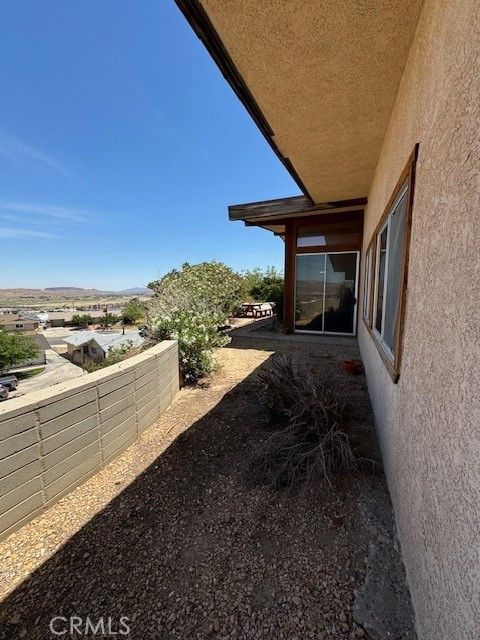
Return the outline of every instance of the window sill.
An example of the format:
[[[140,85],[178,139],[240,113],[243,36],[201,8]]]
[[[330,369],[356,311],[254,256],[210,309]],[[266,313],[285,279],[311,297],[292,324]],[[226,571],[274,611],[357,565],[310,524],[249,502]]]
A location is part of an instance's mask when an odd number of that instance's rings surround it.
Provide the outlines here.
[[[364,324],[384,364],[391,379],[394,384],[397,384],[399,379],[400,373],[397,366],[391,361],[387,354],[385,349],[382,344],[378,339],[371,327],[368,323],[365,318],[363,318]]]

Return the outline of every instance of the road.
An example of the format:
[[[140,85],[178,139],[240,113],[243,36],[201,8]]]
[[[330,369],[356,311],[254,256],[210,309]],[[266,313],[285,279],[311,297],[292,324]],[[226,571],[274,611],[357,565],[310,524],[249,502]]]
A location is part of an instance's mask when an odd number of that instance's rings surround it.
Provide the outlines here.
[[[47,361],[44,372],[32,378],[24,380],[19,382],[17,391],[10,394],[10,398],[21,396],[31,392],[51,387],[57,384],[86,375],[86,373],[79,367],[73,364],[61,356],[51,349],[45,351]]]
[[[19,382],[17,391],[10,393],[10,398],[21,396],[31,392],[51,387],[62,382],[80,377],[87,374],[81,368],[75,365],[57,353],[57,351],[63,352],[67,350],[67,345],[63,339],[78,332],[74,329],[69,327],[59,327],[57,328],[49,328],[42,331],[51,348],[45,351],[47,361],[44,372],[32,378]],[[133,327],[126,327],[126,333],[136,329]]]

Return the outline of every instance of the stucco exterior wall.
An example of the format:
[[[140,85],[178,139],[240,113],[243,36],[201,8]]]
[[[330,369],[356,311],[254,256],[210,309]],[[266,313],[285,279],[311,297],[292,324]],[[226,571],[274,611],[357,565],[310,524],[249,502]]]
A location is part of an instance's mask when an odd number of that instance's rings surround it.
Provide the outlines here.
[[[38,322],[31,321],[29,320],[17,319],[10,322],[0,322],[4,328],[8,331],[17,331],[21,332],[32,331],[36,331],[38,328]]]
[[[361,320],[359,330],[359,339],[381,444],[421,640],[478,640],[480,636],[480,397],[479,386],[480,358],[480,171],[480,5],[478,0],[426,0],[398,93],[371,188],[365,218],[364,251],[416,141],[420,143],[414,202],[403,357],[399,383],[393,384]]]
[[[0,405],[0,538],[5,537],[70,491],[124,450],[166,409],[179,387],[178,346],[176,341],[164,341],[158,345],[126,361],[53,388],[10,400]]]

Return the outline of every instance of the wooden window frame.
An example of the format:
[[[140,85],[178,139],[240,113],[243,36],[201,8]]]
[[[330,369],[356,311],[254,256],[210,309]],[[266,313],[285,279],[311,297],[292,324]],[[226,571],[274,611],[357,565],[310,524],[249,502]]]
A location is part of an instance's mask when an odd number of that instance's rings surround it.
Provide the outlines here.
[[[365,254],[364,270],[363,293],[362,319],[367,328],[370,329],[372,325],[373,294],[375,277],[375,261],[376,255],[374,243],[372,239],[367,247]],[[367,278],[369,278],[368,298],[365,306],[365,296],[367,292]],[[368,256],[370,253],[370,264],[368,264]],[[364,313],[365,309],[366,305],[366,314]]]
[[[284,299],[284,333],[289,334],[295,333],[295,293],[296,271],[296,257],[301,254],[308,253],[351,252],[361,252],[363,231],[363,218],[364,212],[363,208],[358,210],[343,212],[335,212],[323,214],[319,213],[318,216],[303,216],[286,220],[270,220],[269,224],[280,224],[285,225],[285,257],[284,270],[285,276]],[[331,231],[340,233],[347,227],[358,228],[360,238],[358,243],[327,245],[303,247],[297,247],[298,230],[300,226],[316,226],[321,223],[331,225]],[[357,309],[355,329],[355,334],[358,334],[358,325],[359,311],[357,302]]]
[[[417,143],[392,193],[367,247],[367,253],[371,250],[371,257],[370,272],[371,276],[367,319],[362,312],[363,321],[393,382],[397,383],[399,379],[403,345],[403,333],[405,318],[408,280],[409,257],[416,169],[419,145]],[[374,310],[374,299],[376,287],[377,255],[377,242],[380,232],[383,228],[388,217],[391,213],[393,205],[405,183],[408,183],[407,190],[406,221],[405,234],[400,271],[400,290],[399,297],[398,318],[395,337],[393,361],[388,357],[386,350],[374,332],[373,316]],[[365,269],[368,262],[365,257]]]
[[[348,244],[342,244],[320,245],[314,245],[307,247],[297,247],[295,253],[298,254],[323,253],[336,252],[356,252],[361,250],[357,244],[350,243]]]

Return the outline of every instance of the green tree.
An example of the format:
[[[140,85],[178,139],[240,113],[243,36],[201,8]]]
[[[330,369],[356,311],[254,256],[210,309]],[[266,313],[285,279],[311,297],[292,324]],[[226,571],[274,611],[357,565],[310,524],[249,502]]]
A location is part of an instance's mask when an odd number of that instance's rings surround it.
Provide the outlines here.
[[[111,326],[112,326],[118,323],[120,319],[117,315],[107,312],[102,317],[100,321],[100,324],[102,328],[107,329]]]
[[[93,324],[93,320],[91,316],[88,314],[75,314],[72,318],[72,323],[73,325],[81,328],[85,328],[90,325]]]
[[[271,302],[275,303],[275,309],[278,320],[282,320],[283,316],[284,284],[284,278],[282,273],[274,267],[268,267],[264,269],[256,268],[242,273],[244,286],[244,298],[256,302]]]
[[[146,313],[146,308],[145,304],[136,297],[133,297],[128,303],[125,307],[122,312],[122,318],[124,324],[134,324],[138,321],[144,318]]]
[[[4,371],[15,365],[20,364],[37,356],[39,352],[39,348],[35,341],[30,336],[17,332],[9,332],[0,326],[0,371]]]

